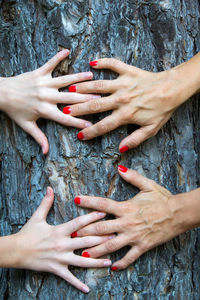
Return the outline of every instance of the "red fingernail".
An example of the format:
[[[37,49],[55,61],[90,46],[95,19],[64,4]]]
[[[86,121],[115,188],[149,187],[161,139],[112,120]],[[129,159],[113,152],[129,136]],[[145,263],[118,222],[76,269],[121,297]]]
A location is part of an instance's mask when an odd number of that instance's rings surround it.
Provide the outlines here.
[[[86,251],[87,252],[83,252],[82,255],[84,257],[90,257],[90,254]]]
[[[68,106],[63,108],[63,113],[66,114],[70,114],[71,112],[71,107]]]
[[[80,199],[81,201],[80,197],[75,197],[74,201],[76,205],[77,204],[80,204]]]
[[[70,92],[76,92],[77,87],[74,85],[73,85],[69,87],[68,90]]]
[[[77,135],[77,138],[80,140],[82,140],[84,137],[83,133],[81,132],[80,131]]]
[[[127,172],[128,169],[124,166],[123,165],[119,165],[118,168],[120,171],[124,173]]]
[[[97,66],[98,62],[99,61],[94,60],[96,61],[92,61],[88,64],[90,64],[90,66]]]
[[[77,232],[73,232],[71,235],[71,238],[73,238],[77,237]]]
[[[119,149],[121,154],[122,153],[123,153],[129,150],[129,147],[128,146],[124,146]]]
[[[116,271],[118,268],[115,266],[111,267],[112,272],[113,271]]]

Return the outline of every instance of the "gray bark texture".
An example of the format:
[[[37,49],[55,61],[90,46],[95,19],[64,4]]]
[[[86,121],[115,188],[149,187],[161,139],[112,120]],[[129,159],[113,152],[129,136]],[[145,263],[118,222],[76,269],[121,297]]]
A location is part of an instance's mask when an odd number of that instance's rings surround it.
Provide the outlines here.
[[[31,216],[40,203],[48,185],[52,186],[55,192],[55,202],[47,221],[52,224],[63,223],[87,211],[75,206],[73,199],[77,194],[99,195],[121,201],[132,197],[139,191],[124,182],[117,174],[117,164],[123,164],[136,170],[169,189],[173,194],[191,190],[199,186],[200,162],[199,156],[200,140],[200,113],[198,96],[195,96],[178,109],[171,119],[156,136],[147,141],[137,148],[125,154],[120,155],[118,149],[119,141],[134,130],[134,126],[124,126],[106,135],[87,142],[78,141],[76,137],[78,129],[66,128],[50,121],[40,120],[39,125],[46,134],[50,144],[50,153],[45,157],[35,141],[25,133],[3,113],[0,114],[0,159],[1,171],[0,194],[0,235],[7,235],[18,231]],[[189,59],[200,50],[200,4],[198,0],[166,0],[160,1],[130,0],[0,0],[0,76],[12,76],[35,69],[43,64],[62,48],[69,48],[71,52],[69,59],[59,65],[53,76],[89,70],[89,61],[101,57],[116,57],[129,64],[151,71],[160,71],[168,69]],[[42,299],[99,299],[103,300],[140,299],[200,299],[200,229],[194,229],[157,248],[146,253],[126,270],[114,273],[107,269],[88,269],[72,268],[73,273],[90,286],[91,292],[86,296],[58,277],[51,274],[11,269],[0,269],[0,299],[17,300]],[[94,71],[95,79],[112,79],[117,75],[108,71]],[[114,262],[127,252],[127,247],[110,256]],[[92,122],[96,122],[108,113],[88,116]]]

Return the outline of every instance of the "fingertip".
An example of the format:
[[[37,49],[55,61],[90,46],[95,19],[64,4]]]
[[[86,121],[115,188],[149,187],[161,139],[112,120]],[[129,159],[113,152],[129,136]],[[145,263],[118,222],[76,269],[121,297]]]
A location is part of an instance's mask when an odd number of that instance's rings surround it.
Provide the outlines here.
[[[110,260],[105,260],[104,263],[104,267],[110,267],[112,265],[112,261]]]
[[[49,186],[47,188],[46,195],[49,197],[51,197],[53,193],[53,189]]]
[[[119,165],[118,168],[119,173],[122,173],[120,172],[125,173],[128,171],[128,168],[122,165]]]
[[[91,67],[96,67],[98,65],[98,61],[96,60],[92,61],[90,61],[89,64]]]
[[[77,135],[77,137],[79,140],[83,140],[84,139],[84,135],[83,132],[79,132]]]
[[[43,154],[46,155],[49,151],[49,145],[47,140],[46,142],[41,145]]]
[[[127,152],[129,149],[129,147],[125,145],[121,147],[119,147],[119,152],[122,153]]]
[[[64,49],[60,51],[59,54],[59,55],[64,57],[69,55],[70,51],[68,49]]]
[[[106,213],[102,212],[97,212],[97,214],[100,218],[104,218],[106,215]]]
[[[85,293],[89,293],[90,291],[89,287],[85,285],[86,286],[83,286],[81,290]]]
[[[85,128],[91,127],[93,124],[91,122],[87,121],[86,123],[85,121]]]

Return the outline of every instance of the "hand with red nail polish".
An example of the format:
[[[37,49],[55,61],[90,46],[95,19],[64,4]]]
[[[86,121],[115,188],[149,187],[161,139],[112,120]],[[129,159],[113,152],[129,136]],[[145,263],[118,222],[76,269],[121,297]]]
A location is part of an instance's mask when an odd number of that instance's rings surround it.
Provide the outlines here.
[[[90,100],[84,103],[76,104],[71,106],[71,116],[78,116],[97,113],[112,110],[112,113],[97,123],[83,130],[84,140],[88,140],[107,133],[122,125],[129,124],[135,124],[140,127],[127,137],[122,140],[119,146],[119,151],[123,153],[137,146],[149,138],[155,135],[159,130],[169,119],[177,107],[179,106],[200,89],[199,78],[197,71],[200,64],[200,54],[198,54],[186,63],[172,69],[158,73],[148,72],[126,64],[118,60],[111,58],[98,59],[90,62],[90,66],[98,70],[105,69],[109,69],[119,74],[118,78],[113,80],[102,80],[80,83],[76,84],[76,91],[79,93],[87,93],[110,94],[109,96],[99,98],[93,101]]]
[[[84,102],[89,100],[96,99],[99,95],[91,95],[76,93],[76,86],[72,85],[69,89],[69,92],[62,92],[58,89],[66,87],[74,83],[82,81],[87,81],[93,78],[93,74],[90,72],[86,72],[75,74],[73,74],[52,78],[52,73],[56,66],[62,61],[67,58],[69,54],[69,50],[63,50],[55,55],[55,56],[39,69],[13,77],[5,78],[0,77],[0,109],[6,113],[24,130],[33,137],[42,148],[43,153],[45,154],[49,151],[49,146],[47,138],[43,132],[39,128],[36,122],[40,118],[50,119],[59,123],[65,126],[72,126],[82,129],[93,125],[88,121],[73,117],[69,115],[71,111],[69,106],[65,107],[62,112],[58,107],[57,104],[71,104]]]
[[[72,274],[67,267],[70,265],[86,268],[107,267],[111,266],[111,261],[108,259],[99,259],[89,258],[90,256],[88,252],[81,256],[74,253],[75,250],[98,245],[107,241],[110,237],[109,235],[101,236],[77,237],[77,231],[86,226],[105,217],[106,214],[101,212],[93,212],[74,219],[66,223],[54,226],[50,225],[46,222],[46,218],[54,200],[54,194],[52,188],[48,187],[46,195],[38,208],[31,218],[22,228],[18,233],[8,236],[0,237],[0,268],[13,268],[28,269],[45,272],[51,272],[62,278],[80,290],[85,293],[89,293],[89,288]]]
[[[107,240],[106,242],[94,247],[86,248],[83,253],[84,256],[90,255],[90,257],[97,258],[120,249],[128,245],[132,247],[124,257],[113,264],[111,270],[114,271],[126,268],[145,252],[155,247],[192,228],[199,226],[200,222],[200,203],[199,198],[200,188],[189,193],[181,194],[173,196],[170,192],[153,181],[144,177],[135,171],[129,169],[122,165],[118,167],[119,173],[124,180],[137,187],[140,191],[136,196],[126,201],[115,201],[110,199],[90,196],[80,196],[79,204],[81,207],[93,209],[105,212],[114,215],[117,219],[96,222],[85,227],[78,231],[78,237],[84,237],[94,235],[111,235],[113,232],[118,234]]]

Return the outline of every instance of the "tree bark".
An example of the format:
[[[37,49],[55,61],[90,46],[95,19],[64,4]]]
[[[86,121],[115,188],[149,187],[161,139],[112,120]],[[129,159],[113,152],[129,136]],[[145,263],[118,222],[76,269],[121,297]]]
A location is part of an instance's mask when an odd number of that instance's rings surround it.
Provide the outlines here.
[[[36,209],[44,195],[47,185],[52,186],[55,192],[55,203],[47,220],[52,224],[63,223],[87,211],[74,206],[73,199],[77,194],[99,195],[122,201],[136,194],[137,190],[120,179],[117,173],[117,165],[122,164],[137,170],[167,188],[173,193],[178,193],[191,190],[199,186],[200,162],[199,156],[200,140],[200,113],[198,96],[195,96],[179,108],[170,120],[157,135],[128,153],[120,155],[118,149],[119,141],[133,130],[134,126],[124,126],[106,135],[87,142],[78,141],[76,137],[77,129],[67,128],[50,121],[41,120],[39,124],[46,134],[50,143],[50,153],[45,157],[36,142],[25,133],[4,114],[0,113],[0,157],[1,171],[0,194],[0,235],[7,235],[18,231]],[[200,9],[198,0],[165,0],[161,1],[129,0],[37,0],[0,0],[0,76],[12,76],[35,69],[43,64],[60,49],[68,47],[71,51],[69,59],[59,65],[54,74],[56,76],[69,73],[89,70],[89,61],[101,57],[116,57],[129,64],[155,72],[167,69],[188,60],[200,50],[200,30],[199,25]],[[22,300],[37,299],[43,300],[52,299],[120,299],[200,299],[200,275],[200,230],[195,229],[180,236],[169,242],[146,253],[126,270],[114,273],[107,269],[87,269],[73,268],[72,272],[91,287],[90,295],[84,295],[61,279],[50,274],[10,269],[0,269],[0,299],[18,299]],[[116,75],[108,71],[93,71],[96,79],[102,78],[113,79]],[[114,262],[125,254],[128,249],[123,249],[110,256]],[[104,117],[106,113],[87,117],[94,122]]]

